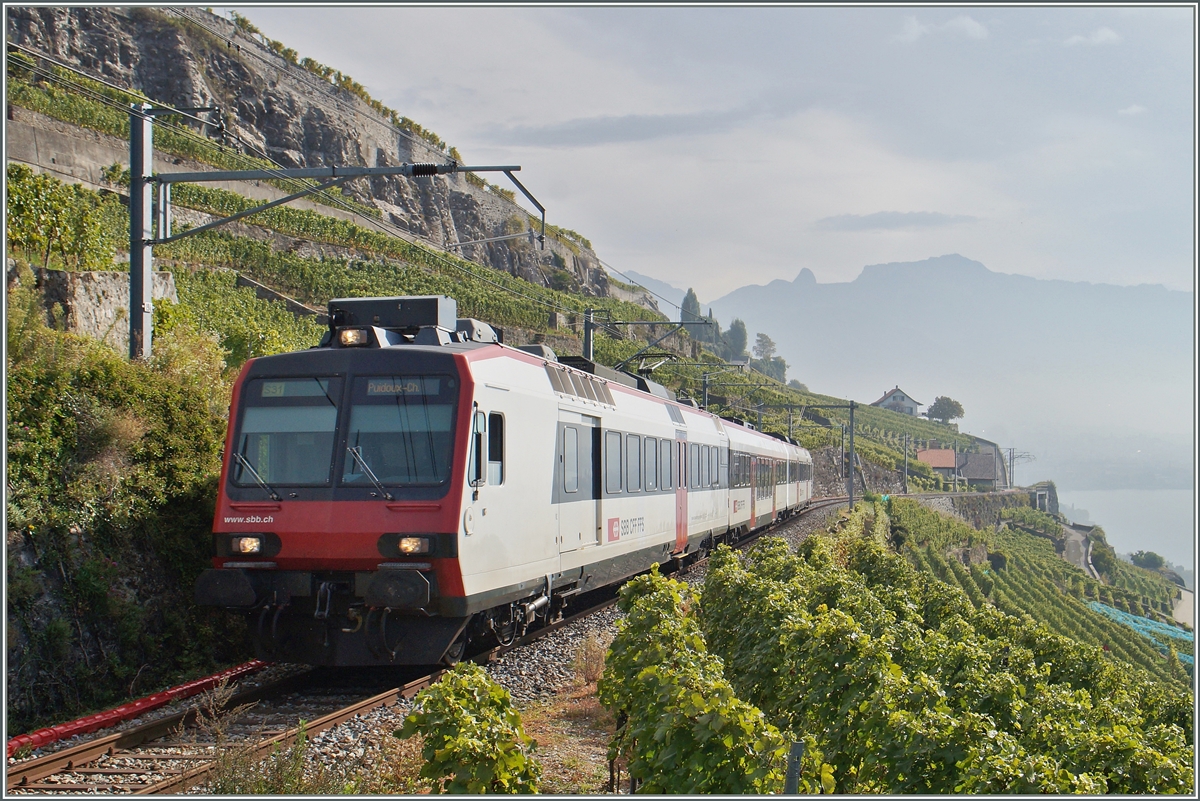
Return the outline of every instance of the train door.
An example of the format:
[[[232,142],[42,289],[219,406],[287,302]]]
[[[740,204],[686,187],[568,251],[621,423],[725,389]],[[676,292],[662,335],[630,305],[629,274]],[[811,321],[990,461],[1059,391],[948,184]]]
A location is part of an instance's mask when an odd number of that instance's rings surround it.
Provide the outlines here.
[[[677,430],[675,444],[675,469],[672,474],[675,479],[675,509],[676,553],[681,553],[686,548],[688,539],[688,502],[687,489],[688,485],[687,464],[687,444],[686,433]]]
[[[772,505],[771,518],[773,522],[777,519],[778,511],[778,497],[781,489],[780,480],[780,471],[782,467],[782,463],[777,460],[773,461],[771,503]]]
[[[558,500],[559,552],[564,553],[599,543],[601,494],[596,490],[600,472],[598,463],[599,451],[598,444],[599,422],[597,418],[564,412],[560,416],[558,451],[558,465],[554,497]]]
[[[759,458],[756,456],[749,456],[750,499],[750,511],[749,528],[753,529],[757,527],[759,483],[760,479],[759,474]]]

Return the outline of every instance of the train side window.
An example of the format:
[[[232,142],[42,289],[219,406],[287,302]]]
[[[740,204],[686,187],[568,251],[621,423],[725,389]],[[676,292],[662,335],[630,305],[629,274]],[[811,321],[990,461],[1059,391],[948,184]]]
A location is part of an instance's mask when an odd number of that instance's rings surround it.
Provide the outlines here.
[[[579,483],[578,454],[578,430],[573,427],[564,427],[563,432],[563,470],[564,492],[573,493],[578,491]]]
[[[486,425],[486,415],[480,411],[476,411],[473,417],[472,441],[468,474],[470,486],[479,486],[484,483],[485,475],[483,467]]]
[[[711,486],[718,486],[720,482],[718,470],[720,450],[719,446],[713,446],[709,452],[708,458],[709,464],[708,477],[709,475],[709,482]]]
[[[487,433],[488,437],[488,472],[487,483],[491,485],[500,485],[504,483],[504,416],[499,413],[491,413],[489,416]]]
[[[611,494],[620,494],[622,487],[621,477],[622,473],[622,464],[621,451],[622,435],[618,432],[606,431],[605,446],[606,476],[606,491]]]
[[[631,434],[627,436],[626,461],[626,491],[631,492],[637,492],[641,490],[641,464],[642,456],[640,436]]]
[[[688,447],[686,442],[677,442],[677,450],[673,457],[677,463],[677,487],[684,488],[688,487],[687,474],[687,466],[688,462],[687,455]]]
[[[692,488],[699,488],[700,484],[699,456],[701,447],[697,444],[691,444],[689,447],[688,470],[689,478],[689,486]]]
[[[710,456],[711,450],[710,446],[702,445],[701,451],[700,487],[707,487],[711,482],[710,464]]]
[[[674,440],[664,439],[660,441],[660,457],[662,476],[661,487],[667,491],[673,488],[673,484],[672,455],[674,447]]]
[[[658,485],[657,476],[658,478],[658,439],[646,436],[644,447],[644,455],[645,459],[644,464],[645,488],[647,491],[656,490]]]

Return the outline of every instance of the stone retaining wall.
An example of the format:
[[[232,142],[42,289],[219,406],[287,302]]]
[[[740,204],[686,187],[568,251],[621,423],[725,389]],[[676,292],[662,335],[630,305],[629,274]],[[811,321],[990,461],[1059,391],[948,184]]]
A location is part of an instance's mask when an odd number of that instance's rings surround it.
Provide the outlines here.
[[[36,286],[41,292],[49,324],[69,332],[93,337],[104,342],[123,354],[129,351],[129,320],[128,316],[130,283],[128,272],[74,272],[36,268],[34,272]],[[167,299],[178,304],[178,299],[173,273],[157,270],[153,276],[153,301]]]

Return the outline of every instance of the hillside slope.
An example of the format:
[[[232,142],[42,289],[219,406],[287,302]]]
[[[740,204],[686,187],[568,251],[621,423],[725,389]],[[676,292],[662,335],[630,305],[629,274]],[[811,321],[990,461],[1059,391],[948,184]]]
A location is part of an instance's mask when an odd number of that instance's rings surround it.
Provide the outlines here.
[[[282,167],[345,165],[386,166],[409,162],[442,162],[463,157],[430,132],[374,102],[354,80],[322,65],[302,68],[295,52],[201,9],[104,8],[8,8],[7,41],[169,106],[182,107],[220,106],[226,123],[226,152],[267,159]],[[441,246],[492,238],[530,229],[531,217],[512,201],[513,190],[494,186],[471,174],[414,179],[388,178],[352,181],[346,188],[351,197],[399,229]],[[467,258],[543,286],[568,287],[589,295],[609,296],[609,280],[586,239],[575,233],[551,227],[545,251],[520,246],[522,240],[469,245],[457,249]]]

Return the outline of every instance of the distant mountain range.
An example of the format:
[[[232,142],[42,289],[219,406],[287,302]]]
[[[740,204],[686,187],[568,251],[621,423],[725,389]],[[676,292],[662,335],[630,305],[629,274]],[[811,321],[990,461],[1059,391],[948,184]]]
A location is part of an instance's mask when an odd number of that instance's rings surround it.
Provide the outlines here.
[[[819,391],[869,403],[896,385],[927,406],[940,394],[959,400],[967,411],[961,430],[1031,453],[1037,461],[1017,466],[1018,481],[1049,477],[1072,489],[1190,487],[1193,420],[1193,294],[1156,285],[1122,286],[1049,280],[992,272],[979,262],[954,254],[913,262],[870,265],[852,282],[821,284],[807,268],[793,280],[745,286],[702,306],[712,311],[725,329],[734,317],[745,321],[752,342],[759,331],[771,336],[789,367],[788,375]],[[665,297],[684,292],[645,275],[634,278]]]

